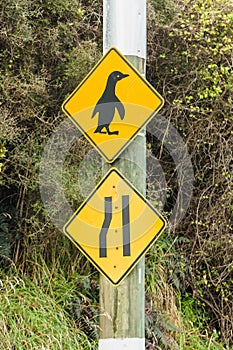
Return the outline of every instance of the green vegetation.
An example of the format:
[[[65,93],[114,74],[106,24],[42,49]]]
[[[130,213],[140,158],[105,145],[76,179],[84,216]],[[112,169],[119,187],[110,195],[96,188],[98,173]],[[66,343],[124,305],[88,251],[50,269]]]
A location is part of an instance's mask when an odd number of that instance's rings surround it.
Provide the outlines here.
[[[65,279],[64,275],[61,271],[53,275],[45,266],[41,266],[43,276],[43,280],[40,284],[36,278],[31,279],[19,276],[17,271],[13,271],[9,276],[2,276],[0,283],[1,298],[0,303],[0,329],[1,349],[15,349],[19,350],[34,349],[96,349],[95,342],[91,333],[96,331],[96,320],[91,308],[88,305],[89,301],[88,297],[81,294],[82,281],[77,274],[69,275],[69,280]],[[82,328],[85,324],[86,330]],[[82,326],[79,324],[82,320]]]
[[[233,10],[232,2],[224,1],[187,1],[179,2],[180,9],[171,21],[166,25],[155,26],[153,20],[149,32],[149,53],[148,74],[154,86],[166,96],[166,102],[163,113],[177,129],[185,141],[191,154],[195,177],[195,187],[193,197],[189,211],[180,226],[176,228],[175,236],[185,237],[186,241],[176,245],[177,254],[184,257],[183,261],[187,267],[186,278],[187,288],[194,297],[202,303],[203,309],[208,317],[205,323],[206,330],[211,334],[216,331],[227,345],[232,346],[232,306],[231,297],[233,288],[232,261],[232,192],[233,187],[232,178],[232,151],[233,147],[232,128],[232,69],[231,65],[233,41],[233,24],[232,20]],[[168,201],[167,209],[173,204],[176,193],[174,189],[176,185],[172,175],[167,181],[173,191]]]
[[[204,304],[199,301],[196,297],[186,290],[186,278],[188,267],[184,260],[184,256],[177,256],[175,244],[181,244],[184,240],[184,238],[177,239],[175,243],[170,237],[162,237],[156,245],[155,249],[149,252],[146,267],[146,327],[147,349],[170,349],[205,350],[209,349],[214,350],[218,350],[231,349],[221,344],[221,338],[219,332],[215,329],[210,330],[207,326],[210,321],[210,316],[206,313]]]
[[[3,143],[1,143],[0,146],[0,159],[4,158],[6,154],[7,151]],[[2,161],[0,164],[0,172],[3,165]]]
[[[40,159],[49,136],[65,117],[61,111],[61,105],[65,98],[90,70],[101,55],[102,49],[102,0],[42,0],[2,0],[0,15],[1,22],[0,123],[0,265],[0,349],[18,350],[37,349],[96,349],[98,329],[98,274],[62,233],[55,228],[46,215],[40,196],[38,181]],[[148,4],[148,55],[147,78],[165,98],[165,106],[161,112],[176,127],[189,149],[192,159],[195,176],[195,188],[190,208],[185,218],[173,232],[167,232],[148,253],[146,269],[146,321],[147,349],[197,349],[210,350],[230,349],[233,345],[233,264],[232,216],[233,202],[232,169],[233,148],[232,127],[232,90],[233,4],[226,0],[170,0],[160,1],[150,0]],[[64,189],[71,206],[76,208],[83,198],[74,182],[78,165],[90,148],[85,140],[80,139],[73,146],[66,160],[63,176]],[[178,188],[175,168],[165,149],[148,136],[151,152],[158,157],[165,173],[168,189],[165,211],[168,217],[174,205]]]

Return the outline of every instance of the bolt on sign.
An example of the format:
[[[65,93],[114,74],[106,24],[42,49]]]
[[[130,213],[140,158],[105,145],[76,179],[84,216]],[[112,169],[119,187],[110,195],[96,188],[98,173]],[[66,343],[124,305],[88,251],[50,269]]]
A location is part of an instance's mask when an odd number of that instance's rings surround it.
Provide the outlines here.
[[[166,226],[165,220],[138,191],[116,168],[111,168],[88,197],[64,226],[64,232],[71,240],[104,276],[115,286],[121,283],[122,281],[136,265],[140,259],[164,230]]]
[[[163,99],[159,94],[143,77],[134,67],[117,49],[113,47],[106,53],[85,78],[64,102],[62,108],[64,112],[106,161],[111,163],[116,159],[136,136],[139,132],[155,115],[160,110],[164,103]]]

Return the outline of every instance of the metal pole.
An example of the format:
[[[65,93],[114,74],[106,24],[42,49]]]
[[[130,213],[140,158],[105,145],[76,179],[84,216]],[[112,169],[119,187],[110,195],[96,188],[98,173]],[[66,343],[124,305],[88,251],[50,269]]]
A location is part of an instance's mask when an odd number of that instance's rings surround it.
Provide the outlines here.
[[[145,350],[145,289],[144,285],[145,265],[144,257],[137,265],[127,278],[117,287],[113,287],[104,277],[100,276],[100,329],[99,350]],[[118,48],[143,75],[145,75],[146,51],[146,0],[103,0],[103,49],[104,53],[109,47],[114,46]],[[146,140],[145,133],[143,130],[126,150],[120,159],[115,162],[114,166],[118,168],[134,185],[142,194],[145,194],[146,188]]]

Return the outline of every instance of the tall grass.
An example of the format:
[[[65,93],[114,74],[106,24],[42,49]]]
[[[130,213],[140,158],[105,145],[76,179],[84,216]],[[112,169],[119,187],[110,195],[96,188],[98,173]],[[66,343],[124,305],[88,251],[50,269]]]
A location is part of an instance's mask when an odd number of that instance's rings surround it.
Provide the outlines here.
[[[166,232],[156,243],[154,247],[150,249],[146,261],[146,349],[177,350],[231,350],[220,343],[220,333],[215,330],[213,332],[208,326],[209,318],[204,312],[204,308],[195,296],[186,291],[187,287],[185,283],[185,279],[187,271],[188,262],[177,253],[176,248],[178,243],[183,242],[183,238],[176,238],[174,241]]]
[[[51,276],[47,274],[44,279],[39,285],[35,275],[32,279],[23,276],[19,276],[15,270],[7,275],[2,275],[0,281],[0,291],[1,295],[0,302],[0,350],[27,350],[31,349],[50,350],[96,349],[96,340],[89,337],[81,328],[78,322],[78,317],[76,312],[75,318],[72,304],[74,300],[81,300],[80,292],[78,294],[78,274],[71,276],[68,281],[61,272]],[[81,305],[80,301],[80,306],[79,317],[82,314]]]
[[[98,349],[98,296],[99,292],[98,283],[98,274],[94,273],[89,268],[89,275],[80,274],[81,266],[76,265],[76,271],[67,273],[66,269],[62,269],[61,261],[57,258],[57,263],[49,266],[42,259],[38,257],[31,274],[21,272],[12,266],[10,271],[0,271],[0,350],[74,350],[78,349],[91,350]],[[180,292],[174,285],[175,278],[174,273],[174,244],[166,237],[162,237],[154,248],[149,251],[146,261],[146,349],[153,350],[224,350],[228,349],[218,342],[219,334],[214,332],[210,335],[204,328],[207,321],[202,313],[202,309],[198,305],[192,295],[186,294],[182,296]],[[78,262],[82,265],[82,259]],[[173,268],[173,278],[171,273]]]

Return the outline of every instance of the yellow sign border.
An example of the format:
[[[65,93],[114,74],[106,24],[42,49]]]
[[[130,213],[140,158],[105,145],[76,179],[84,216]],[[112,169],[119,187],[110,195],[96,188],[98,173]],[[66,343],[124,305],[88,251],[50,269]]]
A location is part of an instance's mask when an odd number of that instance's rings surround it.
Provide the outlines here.
[[[82,81],[66,99],[62,105],[62,110],[65,114],[69,118],[92,145],[104,159],[106,162],[111,163],[115,161],[120,155],[136,137],[143,127],[145,127],[164,105],[164,99],[155,89],[130,62],[116,47],[111,47],[96,64]],[[135,132],[125,143],[115,154],[112,158],[108,158],[106,155],[96,143],[92,139],[66,109],[66,105],[89,78],[92,74],[100,65],[104,59],[112,52],[110,51],[115,51],[121,58],[134,72],[143,83],[156,95],[160,102],[160,103],[152,113],[148,117],[144,122]]]
[[[123,174],[116,168],[112,167],[104,176],[89,195],[79,207],[69,220],[63,227],[63,231],[65,234],[73,243],[86,257],[96,268],[102,275],[104,275],[113,286],[118,286],[129,274],[149,249],[155,242],[164,231],[166,229],[167,225],[166,221],[163,217],[150,203],[136,188],[133,184],[131,184]],[[85,206],[105,181],[109,177],[112,172],[114,172],[140,197],[151,209],[159,218],[163,223],[162,228],[157,232],[153,238],[143,250],[140,255],[139,255],[125,272],[119,279],[118,281],[114,282],[108,275],[92,258],[82,247],[69,233],[67,229],[70,224],[75,218],[78,214]]]

